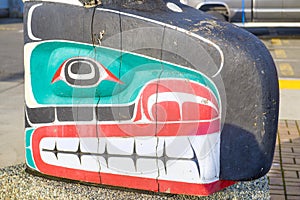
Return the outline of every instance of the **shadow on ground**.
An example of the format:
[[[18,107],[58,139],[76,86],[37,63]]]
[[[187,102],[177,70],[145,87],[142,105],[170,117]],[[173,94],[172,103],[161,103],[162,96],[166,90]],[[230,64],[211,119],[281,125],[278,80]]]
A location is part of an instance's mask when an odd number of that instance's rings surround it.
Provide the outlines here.
[[[5,82],[19,82],[24,80],[24,72],[20,72],[12,74],[8,74],[2,75],[0,73],[0,81]]]

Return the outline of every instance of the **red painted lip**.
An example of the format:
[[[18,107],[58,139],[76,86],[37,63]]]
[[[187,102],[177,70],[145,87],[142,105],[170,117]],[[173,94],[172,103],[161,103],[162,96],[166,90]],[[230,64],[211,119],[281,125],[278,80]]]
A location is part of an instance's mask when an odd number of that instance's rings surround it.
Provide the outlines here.
[[[96,125],[66,125],[62,126],[57,126],[41,127],[35,130],[32,140],[32,144],[33,156],[37,167],[40,172],[52,176],[87,182],[132,188],[160,192],[166,192],[182,194],[199,195],[208,195],[235,183],[231,181],[218,181],[207,184],[199,184],[180,182],[175,181],[161,180],[123,175],[111,174],[100,172],[94,172],[74,169],[51,165],[44,162],[41,157],[39,144],[42,139],[48,137],[74,138],[75,137],[97,137]],[[166,135],[167,132],[163,131],[157,135]],[[100,124],[97,128],[103,128]],[[109,135],[113,137],[117,135]]]

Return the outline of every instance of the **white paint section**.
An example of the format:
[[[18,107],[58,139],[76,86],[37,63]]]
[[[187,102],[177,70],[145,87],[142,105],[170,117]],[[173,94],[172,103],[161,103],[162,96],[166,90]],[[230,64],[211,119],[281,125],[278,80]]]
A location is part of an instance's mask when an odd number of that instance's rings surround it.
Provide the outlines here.
[[[134,176],[136,170],[134,161],[130,158],[118,157],[113,157],[108,159],[108,166],[110,169],[115,171],[115,173],[128,174],[133,174]]]
[[[136,151],[136,152],[139,156],[154,157],[156,156],[156,148],[158,140],[156,137],[137,137],[136,139],[135,137]]]
[[[116,174],[121,175],[132,176],[136,177],[149,178],[156,179],[158,176],[157,160],[155,159],[147,159],[143,158],[137,159],[136,163],[132,160],[133,159],[121,157],[121,158],[117,157],[109,158],[108,161],[108,167],[106,161],[103,157],[99,157],[99,162],[101,166],[100,173]]]
[[[52,137],[50,138],[43,138],[40,142],[39,147],[41,150],[44,149],[48,149],[53,150],[55,147],[56,138],[52,138]]]
[[[155,179],[159,176],[158,175],[157,160],[155,159],[138,159],[137,162],[137,172],[142,176]]]
[[[214,179],[218,179],[219,178],[220,168],[220,133],[213,133],[215,134],[205,135],[200,137],[196,136],[190,136],[189,139],[192,146],[196,154],[200,169],[200,176],[201,180],[205,182],[208,181],[208,182]]]
[[[76,152],[78,150],[79,142],[79,138],[60,138],[60,139],[56,141],[57,146],[57,150],[62,151],[67,151]]]
[[[61,3],[74,5],[79,6],[83,6],[81,2],[77,0],[38,0],[44,2],[48,2]],[[33,0],[23,0],[24,2],[31,1]]]
[[[28,37],[33,40],[38,41],[42,39],[35,37],[33,33],[32,32],[32,15],[34,10],[38,7],[44,5],[41,3],[39,4],[34,5],[29,9],[28,13],[28,17],[27,26]]]
[[[119,174],[114,170],[109,168],[108,165],[108,160],[103,157],[99,156],[96,158],[99,160],[100,168],[100,172],[114,174]]]
[[[78,169],[84,169],[80,162],[80,161],[77,155],[71,154],[59,154],[57,155],[58,161],[58,162],[62,167]]]
[[[162,157],[164,153],[164,149],[166,145],[165,144],[165,137],[156,137],[158,141],[157,140],[156,152],[156,156],[158,157]],[[169,137],[170,140],[172,137]]]
[[[101,139],[103,138],[96,139],[98,138],[80,138],[80,144],[81,152],[90,153],[104,153],[105,149],[106,142],[105,138]]]
[[[193,158],[194,155],[189,141],[188,138],[188,137],[183,136],[180,136],[176,137],[166,137],[165,140],[166,155],[169,157],[174,158],[189,158],[189,159]]]
[[[54,153],[50,152],[46,152],[44,151],[39,155],[41,155],[41,159],[46,163],[56,166],[62,166],[62,163],[60,163]]]
[[[108,154],[117,155],[132,155],[133,151],[134,143],[134,138],[132,137],[128,138],[112,137],[110,138],[106,138],[107,142],[107,150]]]
[[[147,106],[148,112],[152,120],[156,120],[155,119],[152,112],[152,107],[157,103],[174,101],[172,102],[178,102],[180,114],[180,115],[182,119],[182,108],[183,104],[188,102],[202,104],[202,105],[206,105],[211,107],[218,113],[219,111],[217,107],[210,101],[207,99],[193,94],[177,92],[164,92],[162,93],[154,94],[149,97]]]
[[[179,6],[174,3],[170,2],[169,1],[166,5],[169,9],[175,12],[183,12],[183,11]]]
[[[46,163],[51,165],[82,170],[96,172],[131,176],[158,179],[163,180],[178,181],[192,183],[210,183],[218,180],[220,168],[220,133],[198,136],[150,137],[114,138],[100,138],[99,142],[103,146],[107,145],[107,153],[104,148],[100,149],[96,144],[97,138],[43,138],[40,143],[40,152],[42,160]],[[84,153],[77,155],[78,146],[79,140],[81,149]],[[50,152],[55,149],[56,143],[58,152]],[[99,152],[90,155],[89,149],[93,152]],[[136,155],[133,151],[135,143]]]
[[[159,179],[164,180],[171,180],[181,182],[198,183],[202,182],[200,181],[198,169],[196,163],[192,161],[180,160],[171,160],[167,162],[166,172],[164,168],[160,168],[160,174]]]
[[[93,172],[97,172],[100,171],[100,167],[99,163],[98,158],[97,156],[91,156],[85,155],[81,157],[81,164],[80,169]]]

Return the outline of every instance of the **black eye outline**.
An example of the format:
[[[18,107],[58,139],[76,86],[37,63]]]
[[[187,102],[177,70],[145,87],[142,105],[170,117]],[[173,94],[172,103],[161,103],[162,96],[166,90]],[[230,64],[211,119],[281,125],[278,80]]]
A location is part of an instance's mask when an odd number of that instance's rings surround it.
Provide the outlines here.
[[[98,66],[97,63],[92,60],[87,59],[83,58],[73,58],[75,59],[71,59],[66,62],[65,63],[64,71],[65,77],[66,82],[73,86],[84,87],[89,87],[96,86],[100,81],[100,71]]]
[[[90,88],[99,85],[100,81],[107,80],[121,84],[124,83],[108,70],[108,69],[98,62],[90,58],[86,57],[76,57],[74,58],[70,58],[63,62],[54,75],[51,82],[52,84],[60,80],[62,80],[70,86],[80,88]]]

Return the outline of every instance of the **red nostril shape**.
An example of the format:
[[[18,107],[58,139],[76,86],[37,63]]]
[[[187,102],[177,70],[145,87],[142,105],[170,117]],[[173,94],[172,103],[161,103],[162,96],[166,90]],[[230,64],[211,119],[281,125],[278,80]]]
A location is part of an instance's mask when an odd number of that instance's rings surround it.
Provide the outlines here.
[[[100,64],[103,69],[104,69],[107,74],[107,77],[103,80],[109,80],[120,84],[124,84],[124,82],[123,82],[113,74],[101,64]]]
[[[64,62],[63,63],[56,72],[53,77],[51,82],[52,84],[58,81],[59,80],[61,80],[61,75],[60,77],[62,69],[66,61]]]

